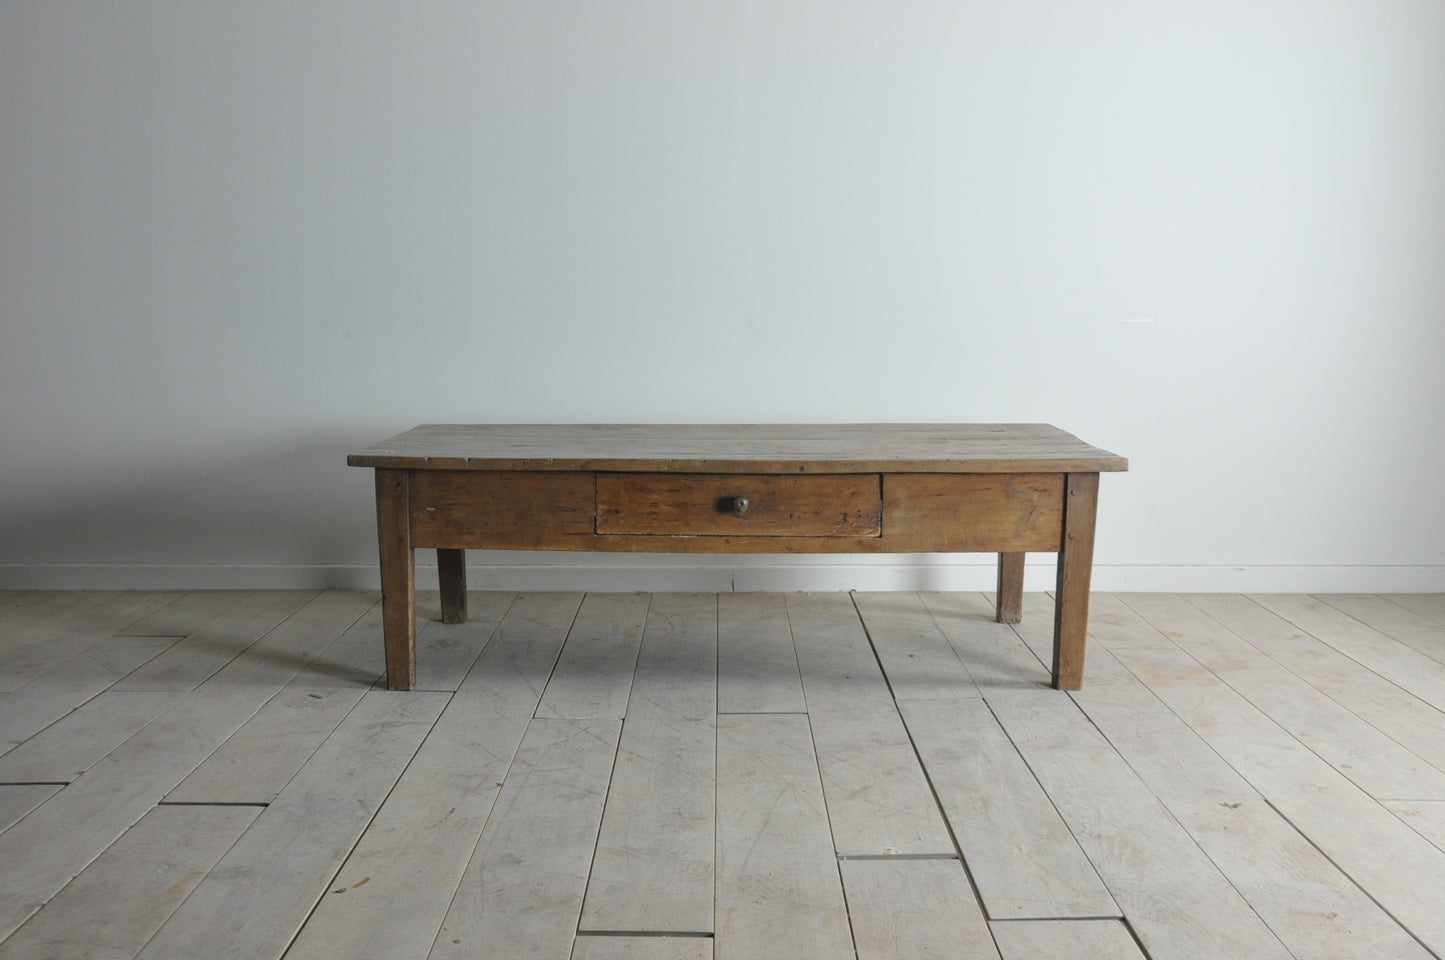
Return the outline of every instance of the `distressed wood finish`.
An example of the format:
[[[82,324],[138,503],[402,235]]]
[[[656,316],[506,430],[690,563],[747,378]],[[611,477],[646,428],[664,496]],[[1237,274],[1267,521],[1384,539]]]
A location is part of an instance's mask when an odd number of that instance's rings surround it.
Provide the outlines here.
[[[663,475],[640,473],[616,474],[597,474],[597,534],[688,536],[749,535],[771,537],[877,537],[880,532],[882,508],[879,475],[822,475],[801,477],[758,475],[716,474]]]
[[[1049,425],[654,425],[424,425],[350,456],[350,465],[375,468],[389,685],[394,689],[412,689],[415,679],[414,550],[436,548],[444,623],[465,620],[465,548],[721,554],[988,552],[999,553],[998,619],[1017,621],[1026,552],[1057,552],[1058,578],[1053,669],[1055,687],[1078,689],[1082,673],[1099,472],[1125,470],[1128,462]]]

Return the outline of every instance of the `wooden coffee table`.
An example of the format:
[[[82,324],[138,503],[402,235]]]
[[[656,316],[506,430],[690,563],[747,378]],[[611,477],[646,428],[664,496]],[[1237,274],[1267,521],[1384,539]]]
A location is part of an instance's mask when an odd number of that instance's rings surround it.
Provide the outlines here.
[[[505,549],[727,554],[987,552],[998,554],[997,620],[1014,623],[1020,618],[1025,552],[1054,552],[1058,554],[1052,674],[1055,688],[1079,689],[1082,679],[1099,473],[1127,470],[1127,461],[1048,424],[856,424],[846,425],[422,425],[349,456],[349,465],[374,468],[388,683],[392,689],[409,690],[415,685],[414,550],[436,548],[444,622],[466,620],[464,549]]]

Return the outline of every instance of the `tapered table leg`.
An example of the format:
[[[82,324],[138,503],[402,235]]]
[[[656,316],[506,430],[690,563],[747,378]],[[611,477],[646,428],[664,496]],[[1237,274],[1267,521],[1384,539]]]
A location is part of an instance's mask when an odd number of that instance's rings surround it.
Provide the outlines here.
[[[468,618],[466,588],[465,555],[462,549],[437,548],[437,556],[441,606],[441,622],[448,624],[464,623]]]
[[[1053,663],[1052,667],[1054,688],[1077,691],[1082,686],[1099,477],[1097,473],[1066,474],[1063,536],[1058,558]]]
[[[998,573],[996,603],[996,621],[1000,623],[1016,623],[1021,621],[1022,613],[1023,578],[1025,559],[1025,553],[998,553]]]
[[[414,552],[411,540],[409,516],[409,470],[377,468],[375,475],[383,614],[383,623],[388,685],[391,690],[411,690],[416,679],[415,650],[415,609]]]

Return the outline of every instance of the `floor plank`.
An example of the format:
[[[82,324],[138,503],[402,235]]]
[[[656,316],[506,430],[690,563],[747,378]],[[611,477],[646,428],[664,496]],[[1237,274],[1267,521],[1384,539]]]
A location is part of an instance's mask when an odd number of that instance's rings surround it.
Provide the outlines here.
[[[62,785],[58,783],[2,783],[0,787],[0,833],[6,830],[59,791]]]
[[[695,934],[713,931],[715,828],[717,605],[714,595],[655,596],[648,615],[581,918],[581,930]]]
[[[0,835],[0,863],[24,863],[24,871],[0,870],[0,939],[4,938],[159,801],[291,679],[321,649],[349,623],[319,627],[309,624],[303,629],[275,629],[169,708],[19,823]]]
[[[734,593],[718,595],[718,712],[723,713],[800,713],[806,710],[786,602],[780,594]]]
[[[1269,658],[1278,663],[1437,769],[1445,769],[1445,739],[1438,734],[1445,722],[1445,713],[1247,598],[1239,595],[1193,595],[1186,599]]]
[[[1138,629],[1138,620],[1121,602],[1103,597],[1094,609],[1094,635],[1245,779],[1260,794],[1428,949],[1445,953],[1445,915],[1438,910],[1438,891],[1399,878],[1445,875],[1443,853],[1398,820],[1391,813],[1159,633]]]
[[[800,674],[808,678],[804,689],[805,705],[811,708],[814,699],[835,703],[872,701],[891,705],[893,700],[867,635],[848,595],[821,593],[787,594],[786,602]]]
[[[1445,710],[1445,664],[1378,631],[1313,597],[1289,595],[1266,595],[1253,598],[1262,605],[1438,709]]]
[[[154,933],[144,956],[402,959],[490,955],[617,960],[941,956],[1372,960],[1445,956],[1439,877],[1445,876],[1445,710],[1434,704],[1445,603],[1439,596],[1094,595],[1084,689],[1068,695],[1047,687],[1054,605],[1045,594],[1026,594],[1021,624],[997,625],[986,594],[469,594],[470,623],[441,626],[436,592],[418,595],[419,660],[429,692],[386,692],[377,594],[320,592],[288,615],[283,593],[133,594],[0,591],[0,662],[29,664],[24,681],[0,697],[0,734],[18,745],[0,755],[0,956],[133,956]],[[1073,905],[1068,918],[1009,919],[1006,885],[1029,916],[1066,872],[1081,867],[1103,902]],[[1053,817],[1057,834],[1029,840],[1030,809]],[[272,608],[276,618],[249,643],[246,611]],[[1029,875],[1000,882],[996,861]],[[925,664],[946,664],[942,686]]]
[[[912,593],[855,593],[854,600],[894,696],[898,701],[932,698],[949,699],[980,695],[975,682],[919,596]]]
[[[335,625],[353,621],[348,630],[327,647],[327,659],[312,661],[166,796],[171,803],[270,803],[352,711],[385,670],[377,654],[380,608],[368,595],[338,594],[315,613]]]
[[[155,807],[14,934],[0,946],[2,960],[46,960],[58,957],[83,957],[89,960],[132,960],[260,813],[257,807]]]
[[[1052,677],[1049,665],[1037,657],[1019,638],[1010,625],[994,622],[994,604],[982,595],[973,593],[924,593],[919,596],[974,681],[984,693],[992,689],[1036,689],[1050,686]],[[1030,611],[1031,620],[1037,621],[1044,612],[1036,608]]]
[[[190,691],[203,682],[282,622],[295,614],[317,597],[314,592],[294,591],[256,592],[202,628],[188,635],[116,683],[112,689],[120,691]]]
[[[61,666],[68,658],[93,654],[104,649],[116,634],[138,618],[143,617],[173,600],[178,594],[134,591],[79,591],[60,595],[60,604],[53,616],[14,625],[5,631],[7,658],[6,670],[0,676],[0,693],[13,692]]]
[[[1315,598],[1326,604],[1439,663],[1445,663],[1445,625],[1431,618],[1418,614],[1399,604],[1375,595],[1322,595]]]
[[[330,960],[335,957],[365,957],[369,960],[413,960],[429,952],[517,752],[581,599],[575,595],[531,595],[516,599],[440,718],[338,875],[331,892],[323,898],[287,954],[287,960]]]
[[[1003,960],[1146,960],[1123,922],[1116,920],[1034,920],[994,922],[991,927]]]
[[[74,780],[145,726],[179,698],[179,694],[148,692],[108,692],[101,694],[12,749],[0,756],[0,783],[37,782],[65,783]]]
[[[904,718],[989,916],[993,919],[1088,917],[1120,916],[1119,910],[1063,819],[982,699],[912,701],[901,705]]]
[[[928,958],[968,957],[983,960],[999,956],[963,866],[957,860],[869,859],[843,861],[841,868],[858,960],[922,960]]]
[[[1420,801],[1386,801],[1385,806],[1422,836],[1428,839],[1438,848],[1445,851],[1445,801],[1432,800]]]
[[[643,594],[588,594],[583,601],[537,712],[537,716],[556,718],[623,717],[626,711],[650,598]]]
[[[485,955],[565,958],[571,953],[621,727],[619,720],[538,718],[531,722],[429,955],[437,960]]]
[[[1258,655],[1258,650],[1180,597],[1163,594],[1127,594],[1118,596],[1133,611],[1341,773],[1376,798],[1445,798],[1445,772],[1432,766],[1340,704],[1279,665]]]
[[[826,823],[824,803],[807,717],[798,715],[727,715],[718,719],[717,830],[717,890],[715,952],[716,960],[755,960],[761,956],[783,960],[830,960],[855,957],[839,873]]]
[[[694,937],[629,937],[607,936],[578,936],[570,960],[713,960],[712,938]]]
[[[1289,953],[1234,887],[1069,698],[1056,696],[1057,691],[1008,691],[989,697],[989,705],[1088,855],[1153,960],[1292,960]]]
[[[259,960],[280,957],[310,914],[325,884],[333,877],[435,722],[448,698],[445,694],[371,690],[336,732],[179,907],[139,955],[140,960],[181,957],[203,960]]]
[[[1140,681],[1127,673],[1115,682],[1091,685],[1073,695],[1086,714],[1271,929],[1297,957],[1378,956],[1424,960],[1430,955],[1305,837]],[[1141,620],[1132,628],[1147,632],[1151,627]]]

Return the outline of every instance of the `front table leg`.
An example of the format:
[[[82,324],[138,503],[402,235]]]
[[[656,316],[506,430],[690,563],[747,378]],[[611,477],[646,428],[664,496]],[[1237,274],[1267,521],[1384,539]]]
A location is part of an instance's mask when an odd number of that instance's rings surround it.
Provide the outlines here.
[[[411,690],[416,683],[414,557],[409,522],[409,470],[376,468],[375,476],[385,652],[388,685],[391,690]]]
[[[1053,663],[1053,684],[1056,689],[1077,690],[1082,686],[1099,477],[1097,473],[1067,474],[1062,543],[1058,556]]]

